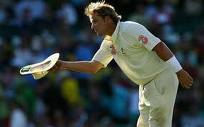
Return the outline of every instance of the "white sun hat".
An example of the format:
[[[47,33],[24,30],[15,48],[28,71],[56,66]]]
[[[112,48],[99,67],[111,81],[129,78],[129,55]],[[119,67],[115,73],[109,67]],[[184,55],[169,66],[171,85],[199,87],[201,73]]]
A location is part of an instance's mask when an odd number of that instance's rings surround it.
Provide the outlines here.
[[[39,79],[43,77],[47,74],[49,69],[50,69],[55,65],[59,58],[59,53],[55,53],[51,55],[47,58],[41,62],[38,63],[25,66],[20,69],[20,73],[21,75],[32,74],[34,78],[35,79]]]

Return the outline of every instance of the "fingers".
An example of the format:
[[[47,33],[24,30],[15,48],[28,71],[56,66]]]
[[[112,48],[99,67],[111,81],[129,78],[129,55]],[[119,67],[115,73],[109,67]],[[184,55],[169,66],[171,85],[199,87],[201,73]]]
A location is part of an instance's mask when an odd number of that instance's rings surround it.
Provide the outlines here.
[[[58,71],[60,67],[59,63],[58,62],[48,71],[53,72]]]
[[[182,80],[182,82],[180,82],[183,87],[188,89],[192,87],[193,83],[193,79],[189,74],[186,79],[185,77],[186,80]]]
[[[180,85],[184,86],[183,87],[188,89],[192,87],[193,84],[191,83],[184,83]]]
[[[58,67],[54,66],[48,71],[53,72],[54,72],[58,69],[56,68]]]
[[[188,73],[188,82],[187,83],[190,88],[193,84],[193,79]]]
[[[189,85],[185,84],[182,84],[181,82],[182,87],[187,89],[191,88],[192,85],[188,84]]]
[[[182,87],[187,88],[188,88],[192,87],[193,83],[193,79],[189,74],[189,73],[184,70],[182,70],[177,73],[177,74],[179,81],[182,86]]]

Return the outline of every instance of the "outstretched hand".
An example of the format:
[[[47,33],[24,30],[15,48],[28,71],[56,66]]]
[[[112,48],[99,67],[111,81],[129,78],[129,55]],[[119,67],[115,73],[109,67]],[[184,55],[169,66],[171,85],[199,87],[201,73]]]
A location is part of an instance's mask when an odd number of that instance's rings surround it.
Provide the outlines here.
[[[49,70],[52,72],[54,72],[63,70],[63,61],[62,60],[58,60],[54,66]]]
[[[182,71],[181,69],[178,73],[177,71],[177,76],[180,83],[182,87],[186,88],[190,88],[191,87],[193,83],[193,79],[189,74],[189,73],[182,69]]]

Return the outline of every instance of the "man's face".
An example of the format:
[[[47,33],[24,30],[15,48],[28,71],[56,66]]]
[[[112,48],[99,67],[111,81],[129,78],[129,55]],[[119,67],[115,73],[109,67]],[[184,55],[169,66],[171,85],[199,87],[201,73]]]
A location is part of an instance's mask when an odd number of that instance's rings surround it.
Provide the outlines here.
[[[107,27],[108,24],[106,23],[108,23],[106,19],[107,18],[104,18],[100,16],[96,13],[94,13],[89,17],[90,19],[91,25],[91,29],[93,29],[97,34],[97,35],[101,36],[105,36],[106,35],[108,26]]]

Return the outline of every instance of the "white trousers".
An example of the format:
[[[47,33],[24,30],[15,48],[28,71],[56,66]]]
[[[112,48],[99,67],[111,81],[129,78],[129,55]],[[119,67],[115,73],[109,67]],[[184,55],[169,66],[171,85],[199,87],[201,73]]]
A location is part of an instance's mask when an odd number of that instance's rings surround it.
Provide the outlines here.
[[[176,73],[169,69],[166,69],[166,70],[162,72],[157,76],[152,81],[147,84],[143,86],[139,86],[139,105],[140,115],[137,123],[137,127],[172,127],[172,122],[173,110],[177,92],[178,86],[178,79]]]

